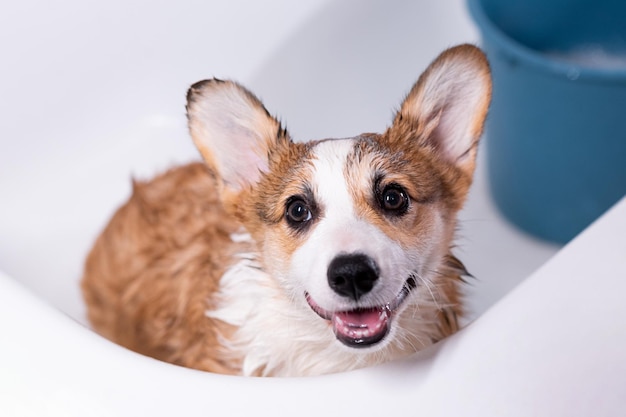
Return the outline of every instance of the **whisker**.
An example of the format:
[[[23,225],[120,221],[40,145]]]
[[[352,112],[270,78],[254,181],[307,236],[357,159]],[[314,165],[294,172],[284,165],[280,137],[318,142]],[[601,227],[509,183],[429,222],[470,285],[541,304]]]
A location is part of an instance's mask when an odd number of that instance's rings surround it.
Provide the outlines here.
[[[430,294],[433,301],[437,309],[441,309],[441,307],[438,302],[437,298],[434,293],[432,287],[436,285],[429,279],[424,277],[417,273],[415,273],[415,275],[424,285]]]

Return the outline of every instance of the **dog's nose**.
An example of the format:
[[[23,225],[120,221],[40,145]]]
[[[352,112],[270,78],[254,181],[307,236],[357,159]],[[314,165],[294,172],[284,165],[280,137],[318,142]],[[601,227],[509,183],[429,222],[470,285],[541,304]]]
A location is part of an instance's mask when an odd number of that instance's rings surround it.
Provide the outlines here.
[[[330,264],[327,273],[328,281],[331,288],[338,294],[342,296],[349,297],[356,301],[363,295],[369,292],[373,287],[375,282],[378,278],[378,267],[375,261],[369,257],[363,254],[348,254],[337,256]]]

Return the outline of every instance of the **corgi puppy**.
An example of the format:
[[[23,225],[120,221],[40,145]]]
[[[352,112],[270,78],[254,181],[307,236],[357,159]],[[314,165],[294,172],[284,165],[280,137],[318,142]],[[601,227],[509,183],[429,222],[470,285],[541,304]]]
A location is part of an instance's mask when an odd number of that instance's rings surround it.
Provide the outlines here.
[[[204,161],[174,168],[148,182],[134,182],[132,197],[115,213],[86,259],[82,288],[93,328],[102,335],[137,352],[185,367],[227,374],[263,376],[305,376],[349,370],[407,356],[455,332],[463,310],[459,291],[466,268],[451,254],[457,213],[461,209],[472,181],[477,149],[491,97],[490,69],[483,53],[472,45],[462,45],[446,50],[432,62],[407,95],[390,126],[383,134],[365,133],[349,138],[296,142],[253,94],[237,83],[215,79],[195,83],[187,93],[187,113],[191,136]]]

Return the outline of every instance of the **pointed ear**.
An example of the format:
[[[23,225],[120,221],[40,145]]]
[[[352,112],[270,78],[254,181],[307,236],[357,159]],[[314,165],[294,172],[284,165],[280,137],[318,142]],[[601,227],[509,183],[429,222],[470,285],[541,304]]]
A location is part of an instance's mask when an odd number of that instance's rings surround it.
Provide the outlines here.
[[[391,128],[406,130],[406,123],[411,124],[411,130],[417,130],[422,145],[431,147],[445,160],[472,174],[474,167],[478,141],[481,136],[491,97],[491,78],[488,62],[481,50],[471,45],[461,45],[446,50],[432,62],[413,87],[401,107]]]
[[[199,82],[191,86],[187,94],[187,115],[191,136],[206,163],[216,171],[224,182],[225,186],[236,192],[246,186],[255,184],[268,169],[270,152],[279,140],[289,140],[286,132],[275,118],[271,117],[258,98],[235,82],[212,79]]]

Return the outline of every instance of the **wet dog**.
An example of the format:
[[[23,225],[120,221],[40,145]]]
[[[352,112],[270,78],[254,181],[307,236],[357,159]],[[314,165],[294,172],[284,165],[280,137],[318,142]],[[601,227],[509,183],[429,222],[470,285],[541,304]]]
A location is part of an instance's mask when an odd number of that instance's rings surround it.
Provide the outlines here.
[[[409,355],[455,332],[462,307],[460,288],[464,267],[451,253],[458,212],[462,207],[472,180],[477,149],[490,100],[491,84],[488,64],[481,50],[466,44],[446,50],[429,66],[409,92],[388,129],[382,134],[365,133],[349,138],[296,142],[254,95],[237,83],[213,79],[195,83],[188,91],[187,112],[191,136],[205,161],[175,168],[147,182],[135,182],[131,198],[115,214],[88,256],[82,285],[90,320],[97,332],[130,349],[169,362],[201,370],[240,375],[312,375],[353,369]]]

